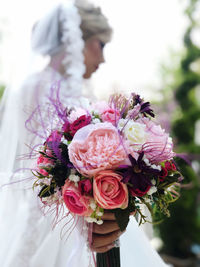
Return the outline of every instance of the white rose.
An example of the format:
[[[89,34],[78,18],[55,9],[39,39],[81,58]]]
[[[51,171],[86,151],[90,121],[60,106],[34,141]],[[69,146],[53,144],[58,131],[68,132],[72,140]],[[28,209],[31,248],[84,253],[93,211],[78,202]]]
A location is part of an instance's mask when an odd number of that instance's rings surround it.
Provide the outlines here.
[[[131,143],[132,144],[143,145],[147,140],[147,135],[145,131],[146,125],[132,121],[130,119],[126,125],[124,131],[125,136]]]

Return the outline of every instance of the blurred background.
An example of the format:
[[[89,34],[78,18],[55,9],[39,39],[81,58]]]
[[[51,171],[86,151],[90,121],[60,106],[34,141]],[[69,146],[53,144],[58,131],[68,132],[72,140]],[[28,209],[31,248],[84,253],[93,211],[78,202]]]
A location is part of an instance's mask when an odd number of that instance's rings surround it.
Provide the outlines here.
[[[181,197],[171,208],[171,217],[162,223],[155,226],[155,237],[152,242],[166,261],[178,267],[182,266],[193,267],[200,266],[200,127],[200,0],[142,0],[138,1],[130,0],[92,0],[102,8],[114,30],[113,39],[105,48],[105,55],[106,63],[101,66],[98,72],[94,74],[88,85],[98,98],[107,98],[110,93],[119,91],[128,92],[135,91],[153,103],[159,121],[165,129],[172,134],[175,144],[175,151],[191,161],[192,168],[186,165],[184,159],[178,159],[185,177],[181,190]],[[31,28],[34,22],[44,14],[55,1],[48,0],[20,1],[7,0],[1,6],[0,13],[0,98],[5,87],[11,85],[18,75],[26,65],[27,59],[29,53]]]

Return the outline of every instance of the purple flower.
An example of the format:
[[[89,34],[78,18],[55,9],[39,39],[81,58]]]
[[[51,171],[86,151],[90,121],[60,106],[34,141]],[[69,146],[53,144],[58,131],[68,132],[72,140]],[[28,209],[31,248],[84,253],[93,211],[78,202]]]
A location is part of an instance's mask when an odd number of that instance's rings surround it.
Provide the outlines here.
[[[146,118],[147,114],[152,117],[155,117],[154,113],[153,112],[153,111],[150,106],[150,102],[144,102],[139,95],[135,95],[135,103],[136,105],[139,104],[141,105],[140,111]]]
[[[140,152],[138,159],[133,158],[130,154],[128,156],[131,163],[131,165],[122,165],[119,167],[119,171],[123,177],[122,182],[128,184],[129,188],[130,191],[133,196],[136,196],[141,197],[147,193],[152,185],[151,180],[160,174],[160,171],[156,169],[151,168],[151,166],[147,166],[143,159],[144,153],[143,151],[141,154]]]

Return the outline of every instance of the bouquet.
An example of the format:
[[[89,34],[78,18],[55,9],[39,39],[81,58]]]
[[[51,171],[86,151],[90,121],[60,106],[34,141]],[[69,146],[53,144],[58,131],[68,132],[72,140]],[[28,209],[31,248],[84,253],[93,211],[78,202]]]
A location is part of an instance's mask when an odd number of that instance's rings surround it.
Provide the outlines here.
[[[92,103],[86,108],[74,107],[58,113],[59,121],[37,153],[37,166],[33,171],[35,178],[34,186],[39,188],[38,195],[45,207],[58,207],[65,205],[72,215],[84,218],[87,223],[103,224],[102,216],[106,210],[113,212],[119,225],[121,231],[125,230],[129,220],[130,213],[136,211],[139,215],[140,223],[145,222],[146,218],[141,209],[141,204],[146,205],[150,210],[162,215],[169,216],[168,205],[179,197],[177,184],[181,179],[181,175],[174,160],[173,143],[168,134],[154,121],[154,114],[149,102],[145,102],[139,95],[131,94],[129,98],[122,95],[112,95],[108,102],[100,102]],[[97,259],[101,262],[103,255],[98,255]],[[111,258],[116,257],[115,252]],[[119,257],[119,251],[116,252]]]

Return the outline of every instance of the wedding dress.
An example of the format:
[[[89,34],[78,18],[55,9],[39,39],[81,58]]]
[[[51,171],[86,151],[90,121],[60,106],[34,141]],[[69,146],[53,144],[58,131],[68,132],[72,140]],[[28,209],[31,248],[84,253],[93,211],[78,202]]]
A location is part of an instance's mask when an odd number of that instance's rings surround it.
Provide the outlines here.
[[[87,100],[81,97],[81,79],[84,69],[83,67],[79,68],[80,72],[75,68],[74,75],[71,75],[69,79],[64,78],[52,68],[48,67],[43,71],[31,76],[24,82],[19,91],[14,92],[6,98],[5,102],[6,106],[4,111],[5,115],[1,123],[1,143],[3,147],[1,155],[0,175],[1,181],[0,185],[10,183],[10,185],[1,187],[0,205],[0,267],[44,267],[88,267],[94,265],[90,253],[88,253],[87,245],[85,237],[80,233],[78,227],[74,229],[72,233],[66,241],[66,236],[61,239],[61,233],[63,228],[64,222],[59,223],[52,231],[52,223],[53,217],[50,213],[44,216],[40,207],[40,201],[34,193],[30,185],[31,181],[23,181],[24,178],[28,178],[26,170],[31,166],[33,162],[24,158],[19,161],[18,156],[28,153],[29,149],[27,145],[37,143],[39,140],[34,140],[32,134],[26,129],[24,124],[28,116],[34,109],[38,102],[45,103],[49,95],[49,89],[55,84],[60,84],[60,95],[63,105],[68,106],[80,106],[87,105]],[[139,227],[133,217],[126,232],[121,239],[121,253],[122,267],[159,267],[166,266],[157,253],[151,246],[143,231]],[[22,181],[11,184],[14,178]],[[80,58],[79,63],[83,62],[83,58]],[[78,58],[71,53],[71,57]],[[70,24],[72,28],[72,20]],[[22,169],[22,171],[14,171]]]

